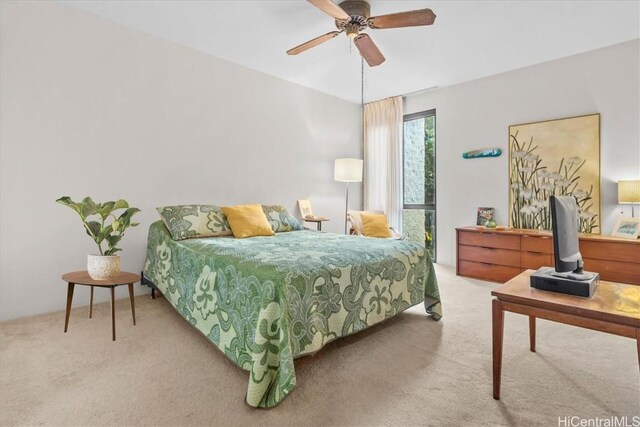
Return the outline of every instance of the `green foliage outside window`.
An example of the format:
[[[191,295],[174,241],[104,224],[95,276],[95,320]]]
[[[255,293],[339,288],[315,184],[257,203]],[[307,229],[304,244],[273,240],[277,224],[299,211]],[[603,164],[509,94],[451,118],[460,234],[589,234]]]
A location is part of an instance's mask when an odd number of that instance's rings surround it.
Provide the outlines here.
[[[408,119],[404,123],[404,198],[405,208],[403,212],[403,232],[407,239],[424,245],[431,257],[435,260],[435,249],[436,245],[435,230],[436,177],[435,162],[435,115],[422,115],[415,118]]]

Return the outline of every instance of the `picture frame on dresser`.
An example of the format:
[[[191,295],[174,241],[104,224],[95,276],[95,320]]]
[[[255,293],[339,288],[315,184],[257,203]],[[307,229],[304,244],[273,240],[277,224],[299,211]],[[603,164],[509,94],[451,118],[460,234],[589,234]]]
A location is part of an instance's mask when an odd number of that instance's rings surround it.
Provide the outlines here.
[[[637,239],[640,234],[640,217],[638,218],[621,217],[617,221],[611,236],[632,239]]]
[[[492,207],[478,207],[477,210],[477,214],[476,225],[481,226],[485,226],[487,221],[491,219],[494,219],[494,208]]]

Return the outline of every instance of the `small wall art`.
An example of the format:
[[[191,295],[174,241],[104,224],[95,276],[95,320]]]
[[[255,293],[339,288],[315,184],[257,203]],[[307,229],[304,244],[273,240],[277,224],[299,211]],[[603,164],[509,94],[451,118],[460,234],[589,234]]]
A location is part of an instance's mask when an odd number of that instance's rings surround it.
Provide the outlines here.
[[[477,225],[481,226],[485,226],[487,221],[489,220],[493,220],[494,218],[494,208],[492,207],[478,207],[477,212]]]
[[[483,149],[464,152],[462,156],[465,159],[483,158],[488,157],[497,157],[502,154],[502,150],[499,148],[489,148],[487,149]]]

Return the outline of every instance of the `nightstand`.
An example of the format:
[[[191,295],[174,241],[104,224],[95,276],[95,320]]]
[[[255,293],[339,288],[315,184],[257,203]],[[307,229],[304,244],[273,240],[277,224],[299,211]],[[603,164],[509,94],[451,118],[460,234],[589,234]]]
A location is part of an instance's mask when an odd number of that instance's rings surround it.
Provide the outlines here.
[[[93,294],[94,287],[110,288],[111,298],[112,341],[116,341],[115,318],[115,309],[114,305],[115,295],[115,287],[122,285],[128,285],[133,321],[133,325],[136,325],[133,284],[141,279],[140,275],[126,272],[120,272],[118,276],[112,279],[104,280],[95,280],[90,277],[87,271],[76,271],[78,272],[66,273],[61,278],[68,283],[67,300],[65,319],[64,332],[67,332],[75,284],[91,286],[89,312],[89,318],[92,318]]]
[[[303,221],[308,222],[316,223],[316,227],[317,231],[321,231],[322,229],[322,222],[330,221],[330,219],[326,217],[319,217],[315,216],[313,217],[307,217],[303,218]]]

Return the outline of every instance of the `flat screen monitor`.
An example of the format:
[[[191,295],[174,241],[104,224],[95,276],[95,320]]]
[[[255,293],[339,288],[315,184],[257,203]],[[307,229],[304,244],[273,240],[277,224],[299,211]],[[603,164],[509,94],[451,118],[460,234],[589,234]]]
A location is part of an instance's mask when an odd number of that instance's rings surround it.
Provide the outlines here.
[[[593,274],[583,272],[583,262],[581,254],[579,250],[578,219],[578,207],[574,196],[550,196],[550,207],[552,219],[552,226],[554,250],[555,271],[557,275],[573,279],[581,280],[585,280],[594,276]]]

